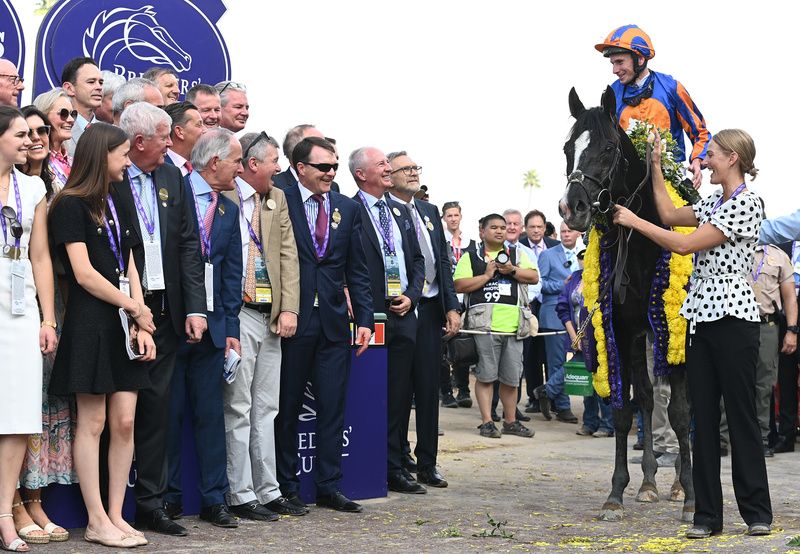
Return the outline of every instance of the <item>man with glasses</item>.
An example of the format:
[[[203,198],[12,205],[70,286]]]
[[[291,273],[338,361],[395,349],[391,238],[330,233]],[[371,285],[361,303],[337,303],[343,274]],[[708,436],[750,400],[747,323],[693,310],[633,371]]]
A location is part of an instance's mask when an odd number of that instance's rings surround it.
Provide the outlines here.
[[[17,107],[19,102],[19,96],[24,87],[23,79],[19,74],[13,63],[6,59],[0,57],[0,105]]]
[[[191,172],[193,168],[190,161],[192,150],[197,141],[207,130],[197,109],[192,103],[186,101],[171,104],[164,109],[172,120],[170,137],[173,145],[167,150],[165,162],[178,167],[184,177]]]
[[[72,138],[66,143],[68,154],[72,156],[78,141],[87,126],[97,121],[95,117],[95,112],[101,105],[103,98],[103,79],[99,68],[94,60],[88,57],[78,57],[71,60],[64,66],[61,76],[62,87],[70,97],[73,106],[78,112],[72,131]]]
[[[442,327],[446,329],[446,336],[454,336],[460,329],[460,304],[455,294],[449,253],[446,244],[438,207],[413,196],[420,190],[419,174],[421,169],[405,151],[389,153],[391,187],[389,197],[407,208],[411,218],[415,237],[418,241],[424,258],[424,281],[422,293],[417,309],[416,346],[414,350],[411,377],[415,406],[417,441],[415,452],[417,460],[417,481],[433,487],[446,487],[448,483],[437,469],[438,432],[439,368],[442,352]],[[402,440],[406,442],[411,408],[411,393],[405,398]]]
[[[236,133],[244,129],[249,117],[249,106],[246,89],[245,85],[232,81],[223,81],[216,84],[215,88],[219,93],[221,104],[221,111],[220,126]]]
[[[363,353],[368,346],[373,326],[373,306],[369,276],[360,239],[362,221],[355,202],[330,189],[338,164],[333,146],[321,137],[309,137],[299,142],[291,154],[299,181],[298,185],[286,189],[285,194],[298,252],[300,279],[300,305],[297,331],[293,337],[282,339],[281,381],[280,407],[276,422],[277,473],[282,495],[298,508],[307,507],[299,498],[297,423],[305,396],[307,382],[311,381],[316,399],[316,455],[314,459],[317,505],[345,512],[360,512],[363,508],[340,492],[342,439],[346,395],[351,361],[351,332],[344,289],[345,282],[349,287],[355,328],[356,355]]]
[[[310,124],[301,124],[294,127],[288,131],[283,141],[282,150],[290,165],[287,170],[275,176],[274,181],[275,186],[285,191],[288,187],[295,186],[298,180],[292,159],[292,154],[294,149],[299,142],[305,138],[314,137],[325,138],[323,134],[314,126]],[[331,183],[331,190],[339,193],[340,190],[338,185],[334,180]],[[335,143],[331,143],[333,147],[336,158],[338,160]]]
[[[273,514],[301,516],[307,511],[292,504],[281,495],[276,469],[274,425],[279,406],[281,351],[280,339],[294,336],[299,310],[299,270],[296,245],[284,193],[272,186],[272,178],[279,170],[277,141],[264,133],[246,133],[240,140],[243,151],[243,174],[236,178],[236,190],[224,194],[240,207],[239,216],[243,267],[241,285],[243,305],[239,315],[242,358],[235,380],[225,385],[223,391],[227,454],[227,473],[230,486],[227,499],[232,512],[241,517],[258,520],[278,519]]]
[[[206,84],[200,83],[189,89],[186,94],[186,101],[195,105],[200,114],[204,124],[208,128],[214,128],[219,126],[221,115],[221,102],[219,92],[213,87]]]

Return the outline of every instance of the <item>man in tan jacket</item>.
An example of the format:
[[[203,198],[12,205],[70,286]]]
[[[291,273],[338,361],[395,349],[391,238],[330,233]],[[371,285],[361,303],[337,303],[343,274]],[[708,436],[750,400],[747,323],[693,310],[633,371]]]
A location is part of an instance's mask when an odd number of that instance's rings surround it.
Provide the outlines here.
[[[272,178],[279,171],[277,142],[264,132],[244,134],[241,138],[244,173],[236,181],[236,190],[227,193],[239,206],[243,261],[242,286],[243,306],[239,316],[240,320],[242,360],[234,380],[224,388],[227,457],[227,471],[230,488],[227,499],[233,514],[249,519],[275,521],[278,515],[303,515],[308,511],[294,505],[281,496],[276,474],[274,421],[278,412],[280,387],[281,339],[293,336],[296,330],[299,307],[299,272],[297,251],[284,193],[273,185]]]

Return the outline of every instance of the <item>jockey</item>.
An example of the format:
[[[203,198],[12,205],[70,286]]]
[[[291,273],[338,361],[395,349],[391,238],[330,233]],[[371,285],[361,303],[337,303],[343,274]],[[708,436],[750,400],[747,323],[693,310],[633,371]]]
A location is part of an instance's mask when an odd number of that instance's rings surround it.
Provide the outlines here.
[[[699,188],[701,181],[701,162],[705,157],[707,146],[712,137],[699,110],[682,84],[669,75],[648,70],[647,64],[656,54],[649,36],[637,25],[625,25],[612,31],[602,43],[595,45],[595,49],[611,60],[614,75],[619,79],[611,85],[616,97],[617,115],[620,126],[627,131],[633,119],[651,123],[662,129],[669,129],[679,149],[675,154],[676,161],[682,162],[687,160],[682,131],[688,135],[693,145],[689,158],[689,168],[695,188]]]

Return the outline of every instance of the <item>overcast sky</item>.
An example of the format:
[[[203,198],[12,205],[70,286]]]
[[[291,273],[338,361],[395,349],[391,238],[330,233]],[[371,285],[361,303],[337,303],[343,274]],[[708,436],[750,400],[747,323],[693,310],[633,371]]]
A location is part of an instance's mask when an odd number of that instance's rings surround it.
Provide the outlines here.
[[[562,146],[572,122],[567,107],[567,92],[574,85],[587,106],[597,105],[604,87],[613,80],[610,63],[592,48],[615,27],[633,22],[649,32],[657,52],[649,68],[673,75],[684,84],[707,120],[710,131],[737,126],[753,134],[757,149],[756,166],[762,171],[751,187],[765,198],[768,215],[786,214],[800,206],[797,171],[798,90],[795,85],[798,11],[795,4],[724,1],[617,2],[449,1],[283,1],[225,0],[228,10],[219,23],[231,54],[233,79],[247,84],[252,113],[248,130],[264,130],[282,140],[286,130],[297,123],[314,123],[325,133],[338,139],[343,165],[336,179],[348,195],[356,191],[346,167],[347,154],[357,147],[371,145],[388,152],[403,149],[423,168],[422,178],[435,204],[458,199],[464,207],[465,227],[470,231],[480,216],[514,206],[524,212],[536,206],[558,223],[557,202],[566,183]],[[524,172],[536,169],[544,187],[530,195],[522,187]],[[33,2],[14,0],[32,42],[37,25],[25,11]],[[705,176],[701,193],[707,196],[713,189]]]

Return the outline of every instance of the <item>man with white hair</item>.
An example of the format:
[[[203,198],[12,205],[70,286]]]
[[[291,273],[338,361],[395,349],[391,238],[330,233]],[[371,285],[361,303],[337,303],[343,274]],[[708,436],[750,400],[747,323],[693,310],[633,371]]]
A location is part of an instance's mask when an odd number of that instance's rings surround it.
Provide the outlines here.
[[[166,445],[169,410],[170,386],[178,345],[184,341],[199,342],[206,329],[206,312],[203,266],[200,260],[193,201],[185,192],[185,185],[179,170],[173,166],[164,164],[164,158],[170,143],[170,117],[162,110],[143,101],[128,107],[122,114],[119,126],[127,133],[131,145],[129,155],[132,164],[121,181],[113,184],[119,195],[121,207],[137,217],[138,225],[133,227],[143,245],[134,252],[137,268],[142,276],[145,302],[151,310],[157,328],[154,337],[158,350],[157,358],[148,364],[151,386],[139,391],[134,432],[138,478],[135,487],[137,510],[137,525],[161,533],[177,536],[187,535],[186,529],[172,521],[166,511],[163,498],[167,485],[166,462]]]
[[[113,105],[112,107],[113,96],[117,91],[126,81],[125,77],[104,69],[101,73],[103,80],[103,99],[100,106],[95,112],[96,119],[104,122],[114,124]]]
[[[24,88],[24,80],[19,74],[15,65],[7,59],[0,58],[0,105],[4,105],[8,106],[17,107],[19,95]]]
[[[244,129],[249,117],[249,106],[245,84],[232,81],[223,81],[215,84],[215,89],[219,92],[221,108],[220,126],[236,133]]]
[[[121,114],[130,105],[137,102],[146,102],[162,109],[164,101],[162,95],[155,82],[142,78],[134,78],[129,80],[118,89],[113,98],[112,107],[114,122],[118,125]]]
[[[210,130],[198,139],[192,151],[193,170],[185,179],[193,200],[200,241],[200,250],[205,272],[208,331],[199,343],[183,343],[179,346],[171,385],[170,412],[167,448],[169,482],[165,500],[173,506],[182,504],[181,462],[183,423],[188,398],[195,443],[203,446],[197,449],[199,478],[197,483],[201,505],[200,518],[218,527],[237,528],[239,523],[226,506],[226,495],[230,489],[225,468],[227,463],[223,406],[223,368],[230,369],[228,362],[241,357],[239,313],[241,306],[242,249],[237,204],[220,193],[235,190],[234,178],[242,173],[242,148],[231,131],[219,128]],[[250,517],[257,511],[263,520],[277,520],[278,515],[258,505],[257,509],[246,512]]]

